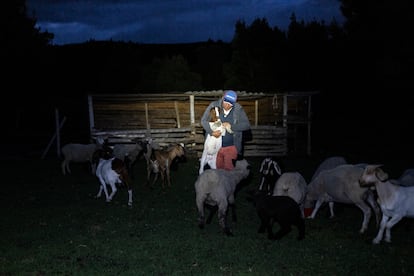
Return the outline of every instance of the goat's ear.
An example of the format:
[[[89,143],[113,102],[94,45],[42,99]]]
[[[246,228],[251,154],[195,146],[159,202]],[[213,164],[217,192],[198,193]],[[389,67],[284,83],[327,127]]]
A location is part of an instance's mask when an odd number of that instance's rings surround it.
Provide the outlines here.
[[[388,178],[388,174],[383,171],[380,167],[378,167],[375,169],[375,173],[378,179],[383,182],[387,180]]]

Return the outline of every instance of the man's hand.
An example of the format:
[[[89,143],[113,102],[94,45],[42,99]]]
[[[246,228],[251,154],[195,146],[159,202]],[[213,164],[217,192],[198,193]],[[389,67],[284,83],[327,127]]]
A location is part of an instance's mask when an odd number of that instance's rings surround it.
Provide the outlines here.
[[[223,122],[222,125],[223,126],[227,129],[231,128],[231,124],[228,122]]]

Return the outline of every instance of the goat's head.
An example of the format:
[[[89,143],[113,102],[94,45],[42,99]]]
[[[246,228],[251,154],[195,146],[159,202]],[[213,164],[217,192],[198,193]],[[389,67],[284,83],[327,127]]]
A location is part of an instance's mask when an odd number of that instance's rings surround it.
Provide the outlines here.
[[[259,185],[258,190],[268,192],[266,193],[271,194],[273,191],[274,186],[277,180],[280,176],[282,173],[280,167],[275,159],[271,157],[267,157],[262,161],[259,172],[260,172],[261,176],[260,184]]]

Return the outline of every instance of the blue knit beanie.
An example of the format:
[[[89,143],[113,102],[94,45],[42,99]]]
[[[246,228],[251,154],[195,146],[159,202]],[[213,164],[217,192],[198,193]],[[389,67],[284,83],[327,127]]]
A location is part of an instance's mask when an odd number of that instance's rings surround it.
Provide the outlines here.
[[[235,105],[234,104],[237,100],[237,94],[236,92],[232,90],[229,90],[225,92],[223,99],[224,101],[230,103],[231,105]]]

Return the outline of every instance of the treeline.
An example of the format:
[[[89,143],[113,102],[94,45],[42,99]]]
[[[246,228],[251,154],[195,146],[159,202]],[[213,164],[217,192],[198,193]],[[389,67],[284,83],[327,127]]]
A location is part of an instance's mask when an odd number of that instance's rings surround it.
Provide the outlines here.
[[[92,93],[149,93],[225,89],[229,88],[242,91],[269,92],[292,90],[319,90],[325,102],[342,102],[343,106],[352,105],[355,112],[355,98],[346,97],[350,94],[358,96],[358,100],[362,101],[361,108],[371,100],[370,96],[388,95],[406,91],[412,87],[411,72],[414,59],[412,41],[410,37],[413,20],[407,1],[394,2],[390,0],[380,1],[371,0],[363,1],[341,0],[341,10],[347,21],[341,25],[334,21],[328,23],[315,21],[305,22],[292,15],[288,29],[284,32],[276,26],[270,26],[266,18],[258,18],[249,25],[242,21],[235,22],[235,33],[231,42],[214,41],[186,44],[156,45],[119,41],[88,41],[84,43],[60,46],[53,45],[53,34],[35,28],[36,19],[27,14],[25,0],[5,2],[6,9],[2,9],[3,18],[13,18],[4,22],[5,26],[2,55],[5,93],[14,100],[11,108],[24,108],[23,99],[29,105],[48,96],[46,102],[52,105],[71,104],[72,100],[80,98],[85,102],[85,95]],[[411,109],[412,96],[409,101],[405,101],[402,108]],[[326,107],[338,111],[338,104]],[[390,99],[382,96],[385,102]]]

